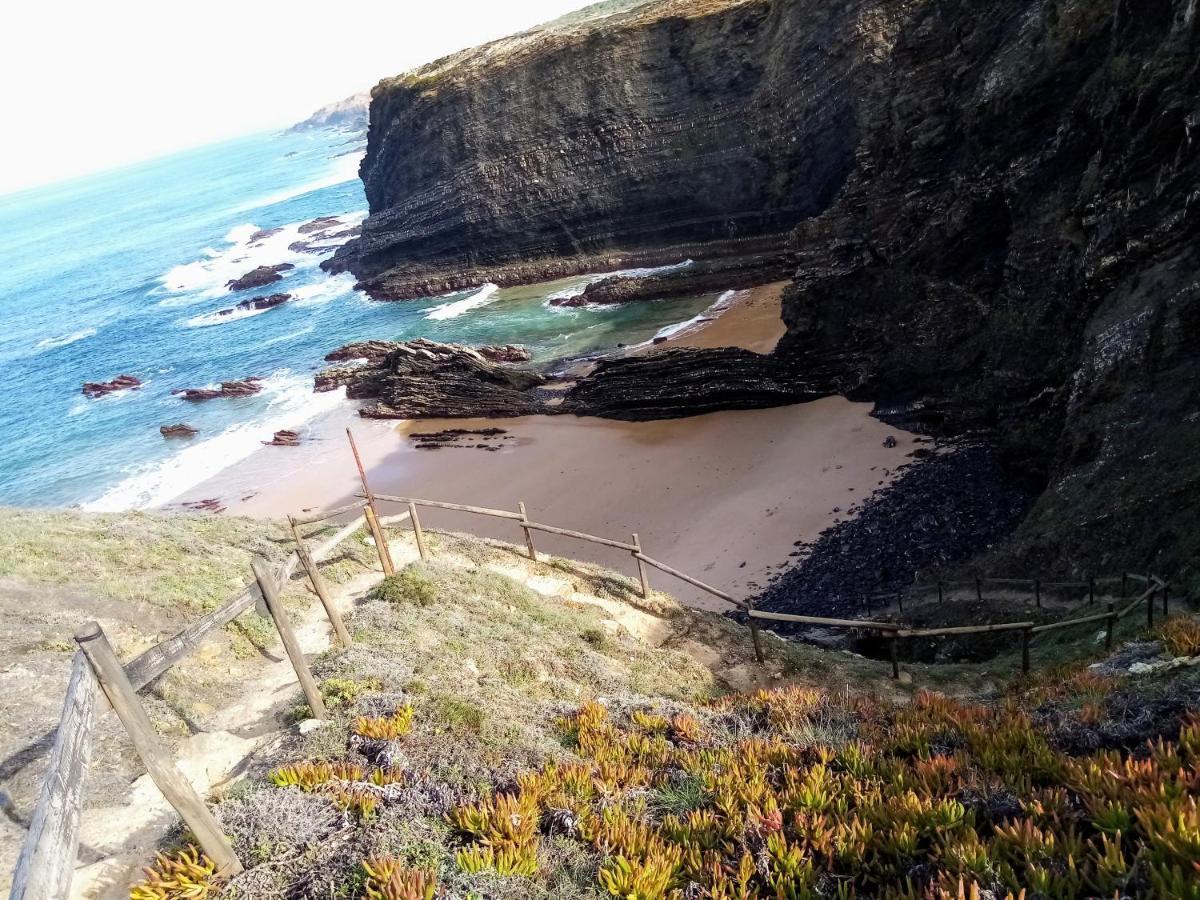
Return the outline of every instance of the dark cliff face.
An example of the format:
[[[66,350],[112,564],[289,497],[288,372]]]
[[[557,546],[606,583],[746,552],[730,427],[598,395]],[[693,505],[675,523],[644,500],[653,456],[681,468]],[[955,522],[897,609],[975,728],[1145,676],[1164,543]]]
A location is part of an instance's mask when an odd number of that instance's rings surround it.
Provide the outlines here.
[[[784,302],[788,333],[779,351],[839,370],[838,387],[881,402],[884,411],[946,433],[984,427],[996,433],[1012,471],[1048,486],[1015,538],[996,554],[1041,566],[1176,568],[1200,550],[1200,529],[1192,522],[1200,488],[1200,17],[1195,0],[1095,3],[1088,0],[990,1],[914,4],[874,95],[863,101],[858,165],[833,207],[797,228],[798,272]]]
[[[1040,501],[996,558],[1047,569],[1179,568],[1200,551],[1200,525],[1192,521],[1200,480],[1200,1],[1190,0],[880,0],[834,4],[819,0],[703,0],[652,5],[587,28],[540,32],[468,52],[376,88],[364,178],[372,212],[360,239],[337,256],[334,267],[350,267],[380,296],[406,296],[433,273],[480,272],[522,260],[554,260],[530,271],[563,272],[583,256],[790,231],[798,269],[783,304],[788,333],[777,352],[833,389],[879,402],[879,412],[945,435],[981,431],[996,436],[1010,472],[1044,489]]]
[[[367,151],[361,170],[371,211],[360,239],[346,246],[332,262],[333,269],[350,268],[378,297],[400,297],[424,277],[541,258],[588,257],[622,251],[783,233],[830,204],[853,166],[858,138],[853,86],[872,77],[890,26],[884,2],[710,0],[664,3],[585,27],[536,32],[472,50],[376,86]]]

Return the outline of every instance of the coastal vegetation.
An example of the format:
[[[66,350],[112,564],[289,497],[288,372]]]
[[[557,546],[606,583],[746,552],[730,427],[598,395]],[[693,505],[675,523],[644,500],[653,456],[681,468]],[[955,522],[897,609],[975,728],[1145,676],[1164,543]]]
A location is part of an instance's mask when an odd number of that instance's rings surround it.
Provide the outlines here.
[[[366,596],[350,621],[356,644],[323,654],[315,668],[333,716],[264,760],[214,808],[248,867],[221,896],[278,896],[321,884],[341,896],[395,899],[442,897],[798,898],[803,897],[1195,897],[1195,863],[1200,857],[1200,721],[1187,699],[1200,690],[1200,668],[1182,667],[1149,679],[1130,676],[1120,665],[1093,672],[1087,665],[1106,654],[1088,639],[1070,648],[1077,661],[1023,678],[972,680],[967,666],[913,666],[915,686],[890,682],[884,663],[767,638],[768,666],[758,671],[740,627],[718,616],[683,609],[661,593],[644,602],[629,579],[566,559],[532,563],[506,544],[432,532],[436,562],[408,564]],[[1194,649],[1200,623],[1184,614],[1139,641],[1162,639],[1170,651]],[[144,890],[169,880],[173,863],[159,863]],[[155,900],[192,896],[162,888]],[[168,855],[186,869],[195,859]]]

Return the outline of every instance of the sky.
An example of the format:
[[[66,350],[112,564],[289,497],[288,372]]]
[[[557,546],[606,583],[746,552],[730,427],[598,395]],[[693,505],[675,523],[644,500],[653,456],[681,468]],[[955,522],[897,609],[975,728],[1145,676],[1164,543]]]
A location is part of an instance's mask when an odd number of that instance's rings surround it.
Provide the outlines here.
[[[238,136],[293,124],[323,105],[369,88],[380,80],[456,50],[530,27],[589,4],[590,0],[435,0],[376,2],[361,0],[212,0],[185,2],[165,0],[44,0],[9,4],[4,14],[6,36],[0,48],[0,115],[6,124],[0,145],[0,193],[79,176]]]

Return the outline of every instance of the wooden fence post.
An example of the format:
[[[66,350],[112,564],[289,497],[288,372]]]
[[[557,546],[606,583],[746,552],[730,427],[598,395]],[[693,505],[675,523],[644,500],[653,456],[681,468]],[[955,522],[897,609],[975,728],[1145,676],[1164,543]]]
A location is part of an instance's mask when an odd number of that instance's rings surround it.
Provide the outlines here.
[[[387,545],[386,539],[372,508],[368,505],[364,510],[364,515],[368,528],[374,540],[383,571],[385,576],[394,576],[394,568]]]
[[[943,583],[940,578],[937,583],[938,599],[939,604],[944,603],[943,588]]]
[[[242,866],[228,839],[197,793],[173,764],[162,746],[126,674],[98,623],[90,622],[76,633],[75,639],[91,664],[101,687],[126,730],[150,777],[196,837],[202,849],[215,864],[221,877],[226,877],[242,872]]]
[[[423,533],[418,514],[416,503],[408,502],[408,509],[420,558],[422,561],[426,561],[428,557],[424,540]]]
[[[1155,600],[1154,591],[1148,582],[1148,588],[1149,592],[1146,597],[1147,607],[1147,627],[1152,628],[1154,624],[1154,610]]]
[[[93,742],[92,733],[96,716],[97,683],[92,666],[83,652],[78,650],[73,658],[71,675],[37,804],[32,814],[13,875],[10,900],[61,900],[69,896],[72,878],[76,864],[83,800]]]
[[[752,601],[748,600],[744,602],[748,617],[748,624],[751,634],[755,655],[757,662],[761,664],[765,662],[765,658],[761,644],[761,639],[756,619],[750,614],[754,609]]]
[[[1095,579],[1094,575],[1090,575],[1088,580],[1089,592],[1089,606],[1095,603]]]
[[[1022,638],[1022,673],[1026,675],[1030,672],[1030,649],[1031,631],[1028,627],[1021,630]]]
[[[892,679],[899,680],[900,674],[899,670],[898,657],[897,637],[894,632],[890,635],[889,642],[889,650],[892,669]]]
[[[349,427],[346,432],[353,454],[363,489],[371,515],[368,519],[369,524],[372,518],[377,522],[374,531],[382,531],[378,525],[379,515],[375,503],[375,497],[370,488],[362,461],[354,437]],[[394,565],[386,541],[380,542],[379,536],[376,535],[381,561],[385,574],[389,576],[394,574]]]
[[[294,518],[289,516],[289,520],[296,544],[296,552],[315,592],[318,596],[325,610],[339,643],[345,647],[350,647],[352,640],[330,596],[326,585],[317,565],[304,541]]]
[[[899,612],[903,613],[904,611],[902,594],[901,590],[897,589],[896,596],[896,600]]]
[[[309,669],[278,595],[273,577],[265,560],[257,557],[252,560],[252,569],[268,609],[278,631],[314,718],[323,719],[327,716],[320,691]]]
[[[527,525],[529,521],[524,502],[519,502],[518,506],[521,517],[522,527],[530,559],[536,562],[538,558],[531,531]]]
[[[1040,578],[1035,578],[1034,582],[1035,596],[1035,605],[1040,609],[1042,605],[1041,602],[1041,585]]]
[[[1109,614],[1106,624],[1106,632],[1105,645],[1107,650],[1111,650],[1113,645],[1114,629],[1116,618],[1115,603],[1110,601],[1107,605]]]
[[[646,568],[640,557],[642,550],[638,533],[633,533],[632,538],[632,543],[637,549],[633,554],[637,562],[638,572],[641,585],[641,595],[644,599],[648,599],[650,595],[650,588]]]
[[[982,592],[981,579],[978,577],[976,577],[975,582],[976,584],[977,600],[981,602],[983,599]]]

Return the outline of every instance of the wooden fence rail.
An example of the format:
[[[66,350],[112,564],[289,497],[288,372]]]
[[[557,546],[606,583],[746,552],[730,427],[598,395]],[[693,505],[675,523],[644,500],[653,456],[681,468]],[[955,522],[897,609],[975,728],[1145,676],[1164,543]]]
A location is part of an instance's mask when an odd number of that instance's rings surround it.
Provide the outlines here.
[[[1114,624],[1146,602],[1148,624],[1153,624],[1155,595],[1161,591],[1166,615],[1168,583],[1151,574],[1055,582],[1027,579],[979,577],[960,582],[937,581],[939,601],[947,584],[971,585],[982,600],[982,584],[1031,584],[1039,603],[1041,588],[1087,588],[1093,602],[1096,584],[1120,584],[1124,597],[1129,580],[1144,582],[1148,587],[1118,612],[1111,602],[1107,612],[1041,625],[1029,621],[927,629],[910,628],[900,623],[787,614],[756,610],[753,605],[645,554],[637,533],[631,543],[531,521],[522,502],[516,511],[373,493],[352,435],[347,431],[363,489],[354,502],[314,515],[289,517],[297,548],[272,572],[261,559],[254,563],[255,584],[121,667],[95,623],[81,631],[59,725],[54,735],[48,770],[14,872],[10,900],[63,900],[68,895],[77,851],[84,790],[101,687],[128,730],[154,779],[226,875],[239,870],[240,863],[204,805],[161,750],[136,693],[194,651],[209,637],[261,600],[274,621],[314,716],[324,716],[321,697],[279,602],[279,593],[301,565],[327,613],[339,644],[351,639],[326,593],[317,564],[365,525],[356,518],[310,549],[298,528],[362,509],[366,526],[374,539],[385,576],[395,572],[383,527],[410,520],[422,560],[428,556],[417,507],[446,509],[514,521],[522,529],[530,559],[538,560],[531,533],[537,531],[607,546],[630,553],[636,564],[642,597],[650,593],[647,565],[745,611],[757,659],[764,661],[757,622],[766,621],[877,631],[889,641],[893,677],[898,677],[897,640],[1020,630],[1022,638],[1022,670],[1030,671],[1030,641],[1039,633],[1101,621],[1108,622],[1107,643],[1111,646]],[[402,503],[408,508],[398,515],[379,517],[375,501]],[[899,593],[871,595],[899,601]]]
[[[81,650],[75,653],[62,713],[36,807],[15,868],[10,896],[11,900],[57,900],[68,895],[76,860],[86,778],[90,760],[98,683],[90,665]]]
[[[95,668],[82,649],[75,654],[60,721],[56,727],[47,770],[13,874],[10,900],[64,900],[68,897],[77,854],[80,823],[98,705],[109,707],[100,694]],[[133,696],[202,645],[206,639],[255,605],[260,591],[252,585],[217,609],[195,621],[175,635],[155,645],[124,665],[117,680],[126,682]],[[310,549],[314,561],[323,560],[363,525],[356,519]],[[294,551],[272,572],[263,574],[270,586],[279,589],[291,578],[301,561]],[[166,790],[176,791],[172,803],[181,814],[199,815],[186,797],[187,782],[173,781]],[[355,503],[296,521],[297,525],[315,523],[366,505]],[[221,857],[221,867],[232,873],[238,860]],[[384,518],[384,524],[394,524],[409,518],[407,513]],[[163,769],[161,755],[155,758],[158,775],[171,779],[170,773]],[[136,724],[137,712],[131,705],[125,711]],[[139,751],[153,752],[153,747],[143,741]],[[147,737],[133,724],[139,739]],[[222,853],[214,846],[209,856]]]

